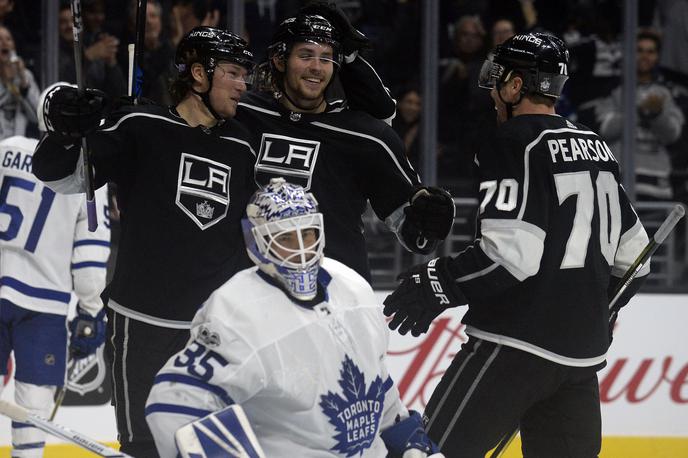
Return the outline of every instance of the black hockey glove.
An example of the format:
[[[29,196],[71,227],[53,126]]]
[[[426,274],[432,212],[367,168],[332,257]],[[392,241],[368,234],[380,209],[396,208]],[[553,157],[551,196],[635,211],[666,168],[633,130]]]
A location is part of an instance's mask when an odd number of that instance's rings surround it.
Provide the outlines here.
[[[57,85],[44,96],[42,103],[43,119],[47,132],[64,142],[71,143],[78,141],[84,136],[96,130],[109,110],[109,101],[107,95],[98,89],[87,89],[81,95],[77,88],[71,85]]]
[[[431,322],[446,309],[468,303],[458,288],[448,269],[448,265],[451,261],[451,257],[438,257],[425,264],[417,265],[399,275],[397,279],[401,281],[395,291],[384,300],[385,307],[383,311],[386,316],[394,316],[389,323],[390,330],[398,329],[399,334],[405,335],[410,329],[412,336],[417,336],[428,331]]]
[[[71,321],[69,325],[70,333],[70,352],[74,358],[80,359],[95,353],[99,346],[104,343],[106,335],[106,323],[105,308],[101,309],[95,317],[90,314],[79,306],[77,306],[76,315]]]
[[[323,16],[326,19],[334,26],[341,36],[340,41],[344,56],[347,57],[358,51],[362,51],[371,47],[371,42],[365,35],[354,27],[345,13],[332,2],[321,1],[306,6],[300,11],[304,14],[310,14]]]
[[[407,231],[414,230],[430,241],[440,241],[445,239],[449,233],[454,222],[455,208],[453,200],[450,194],[446,191],[440,188],[423,186],[417,188],[410,200],[410,205],[404,209],[405,217],[405,221],[404,225],[409,225]]]

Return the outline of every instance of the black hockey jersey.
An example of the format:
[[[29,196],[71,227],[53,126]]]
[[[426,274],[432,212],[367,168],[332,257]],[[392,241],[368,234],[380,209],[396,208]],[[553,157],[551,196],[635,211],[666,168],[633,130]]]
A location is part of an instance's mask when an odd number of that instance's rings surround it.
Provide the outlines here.
[[[188,327],[197,309],[210,294],[236,272],[251,265],[246,254],[240,221],[249,198],[256,187],[252,176],[255,157],[249,133],[239,124],[232,120],[211,129],[189,127],[182,118],[166,108],[155,106],[129,107],[109,117],[105,126],[87,137],[95,172],[96,187],[110,180],[118,184],[118,201],[121,211],[121,236],[114,276],[108,288],[109,306],[122,314],[156,325],[168,327]],[[79,170],[75,172],[78,150],[75,146],[67,150],[47,136],[39,146],[34,157],[34,173],[58,191],[77,192],[83,190]]]
[[[288,181],[298,184],[313,192],[323,213],[326,238],[325,254],[347,265],[370,281],[370,275],[361,218],[368,199],[377,216],[385,221],[392,230],[398,233],[403,217],[402,207],[407,203],[420,179],[406,158],[402,142],[389,125],[365,113],[331,106],[327,112],[318,114],[291,113],[268,93],[245,93],[240,104],[236,117],[261,139],[255,169],[256,181],[265,185],[271,177],[282,176]]]
[[[478,236],[474,244],[455,258],[450,267],[459,288],[468,299],[469,308],[464,318],[469,335],[521,349],[561,364],[576,366],[593,366],[604,361],[609,342],[608,329],[609,316],[607,291],[611,276],[621,277],[649,240],[620,183],[618,163],[607,145],[592,131],[556,115],[519,115],[504,123],[477,156],[481,196]],[[639,274],[647,275],[649,267]]]

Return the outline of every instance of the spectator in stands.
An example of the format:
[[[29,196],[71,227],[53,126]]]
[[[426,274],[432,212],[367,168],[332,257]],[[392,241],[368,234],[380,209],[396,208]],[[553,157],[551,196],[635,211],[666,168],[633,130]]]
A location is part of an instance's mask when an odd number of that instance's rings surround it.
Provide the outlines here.
[[[637,39],[637,103],[638,125],[636,131],[636,154],[634,158],[636,173],[636,193],[639,200],[671,200],[673,196],[670,181],[671,165],[666,146],[676,141],[681,134],[684,122],[684,116],[674,100],[670,91],[658,71],[660,40],[657,34],[650,32],[640,32]],[[623,126],[623,114],[621,102],[621,87],[616,87],[607,101],[607,110],[601,114],[600,134],[608,140],[617,142],[612,151],[619,152]]]
[[[613,89],[620,84],[622,53],[621,44],[618,38],[619,26],[615,20],[619,10],[600,6],[596,9],[589,6],[582,6],[575,10],[580,21],[573,21],[569,24],[578,32],[577,37],[569,30],[569,39],[578,40],[570,47],[569,74],[574,76],[566,84],[565,95],[575,109],[575,113],[571,118],[589,127],[594,131],[599,131],[599,110],[604,108],[603,104]]]
[[[8,28],[0,25],[0,140],[15,135],[25,135],[28,124],[37,122],[36,113],[40,92],[33,75],[25,66],[24,61],[16,52],[15,43],[12,34]]]
[[[171,27],[172,33],[171,38],[172,44],[175,48],[183,36],[195,27],[200,26],[204,26],[217,27],[220,22],[220,11],[215,8],[208,8],[206,2],[200,2],[197,0],[174,0],[172,8],[171,19]]]
[[[509,38],[515,35],[515,25],[510,19],[506,18],[503,18],[496,20],[492,26],[491,32],[492,42],[493,47],[501,44]]]
[[[463,188],[465,183],[469,188],[473,170],[473,159],[490,126],[494,126],[494,105],[488,93],[478,88],[476,82],[486,54],[486,33],[479,16],[462,16],[455,24],[453,57],[440,60],[439,119],[438,139],[445,147],[438,164],[438,175],[442,183],[453,188],[454,183]],[[465,194],[461,189],[455,189],[460,194]]]
[[[656,16],[662,31],[663,41],[663,45],[660,54],[661,66],[688,76],[688,57],[685,52],[688,47],[688,35],[686,32],[688,29],[688,1],[684,0],[657,0],[656,9]]]
[[[397,115],[392,121],[392,126],[404,143],[407,157],[413,166],[415,170],[419,170],[419,148],[418,144],[420,137],[419,130],[422,105],[422,101],[419,89],[413,84],[405,87],[397,96]]]
[[[164,24],[162,6],[159,0],[148,0],[147,5],[143,56],[141,67],[144,75],[142,89],[142,96],[163,105],[173,105],[168,89],[172,78],[177,73],[173,65],[175,53],[169,38],[169,30]],[[127,43],[134,43],[136,23],[136,1],[129,2],[127,36]],[[122,47],[118,57],[119,64],[122,69],[128,69],[128,51]]]
[[[92,35],[93,42],[89,45],[84,41],[85,46],[83,63],[85,83],[87,87],[99,89],[114,97],[126,94],[126,88],[124,75],[116,60],[119,43],[118,38],[103,32],[98,35]],[[58,74],[61,81],[76,83],[76,78],[73,45],[72,16],[69,1],[61,1],[58,18],[60,42],[59,47],[59,65]],[[93,17],[92,25],[95,26],[99,23],[97,17]]]

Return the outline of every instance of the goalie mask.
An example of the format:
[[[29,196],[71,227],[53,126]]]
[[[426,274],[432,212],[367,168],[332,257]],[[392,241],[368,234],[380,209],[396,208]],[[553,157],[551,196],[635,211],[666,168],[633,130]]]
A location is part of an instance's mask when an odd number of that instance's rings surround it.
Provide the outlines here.
[[[302,187],[288,183],[282,178],[273,178],[267,186],[253,195],[247,207],[247,217],[242,222],[245,239],[249,256],[262,271],[274,278],[297,300],[305,301],[313,299],[317,292],[317,279],[325,245],[322,214],[318,212],[317,202],[311,193],[306,193]]]
[[[541,33],[517,34],[495,48],[493,58],[485,61],[480,72],[478,85],[482,88],[488,89],[497,88],[512,76],[514,72],[523,78],[523,94],[534,93],[555,99],[559,97],[568,78],[568,63],[569,53],[563,41],[552,35]]]

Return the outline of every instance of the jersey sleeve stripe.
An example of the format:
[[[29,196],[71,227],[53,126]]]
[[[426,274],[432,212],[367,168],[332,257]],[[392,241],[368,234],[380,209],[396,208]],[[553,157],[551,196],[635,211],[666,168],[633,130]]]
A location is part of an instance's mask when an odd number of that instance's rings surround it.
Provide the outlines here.
[[[535,225],[519,220],[508,220],[486,219],[481,221],[481,234],[480,247],[489,258],[505,267],[514,277],[521,281],[535,274],[539,271],[541,259],[544,251],[545,232]]]
[[[0,277],[0,287],[8,287],[14,289],[23,294],[37,298],[57,301],[63,303],[69,303],[71,297],[70,293],[43,288],[34,287],[20,281],[12,277],[6,277]]]
[[[104,240],[88,239],[84,239],[86,240],[81,240],[75,241],[73,247],[87,246],[92,245],[99,246],[110,247],[111,245],[110,241]]]
[[[499,267],[499,263],[494,263],[489,266],[481,270],[468,275],[463,276],[455,280],[457,283],[466,282],[474,279],[488,274],[498,267]]]
[[[377,143],[380,144],[390,157],[402,175],[408,182],[409,184],[414,185],[414,181],[408,176],[387,144],[386,144],[381,140],[372,136],[358,132],[340,128],[323,123],[319,122],[311,122],[312,125],[326,129],[344,133],[355,136],[362,137]]]
[[[177,383],[196,387],[210,392],[220,397],[222,401],[229,405],[235,403],[225,390],[220,387],[208,383],[199,379],[189,376],[181,374],[158,374],[154,380],[153,385],[166,382]]]
[[[175,121],[164,116],[147,113],[141,113],[139,112],[135,113],[130,113],[126,115],[121,118],[113,125],[107,128],[99,130],[102,132],[115,131],[124,121],[129,119],[133,117],[146,117],[150,118],[157,119],[182,126],[191,128],[187,124]]]
[[[623,276],[649,241],[646,231],[638,219],[635,225],[623,234],[620,238],[611,273],[615,277],[619,278]],[[641,277],[650,273],[650,262],[646,262],[643,267],[637,275],[637,277]]]
[[[74,270],[84,268],[96,267],[97,268],[105,268],[107,267],[107,263],[103,262],[91,261],[85,261],[87,262],[83,262],[75,263],[71,264],[71,269]]]
[[[232,141],[243,145],[246,146],[254,157],[257,157],[257,154],[249,143],[245,141],[237,139],[238,138],[224,136],[220,136],[220,138],[230,141]]]
[[[183,415],[188,415],[200,418],[208,415],[212,413],[212,411],[173,404],[157,403],[146,406],[145,411],[145,415],[147,416],[154,413],[161,412],[178,414]]]

